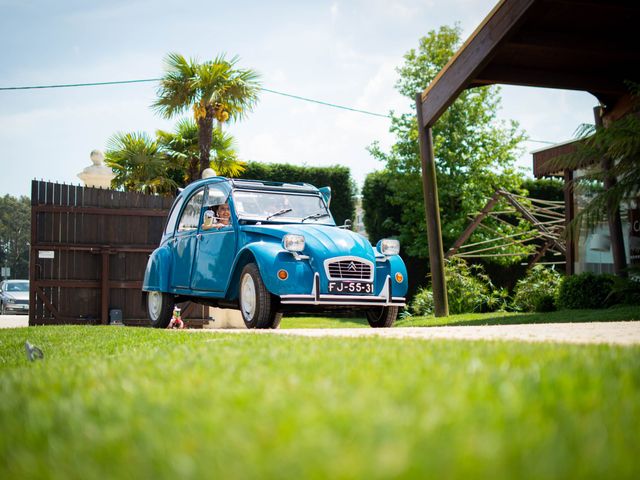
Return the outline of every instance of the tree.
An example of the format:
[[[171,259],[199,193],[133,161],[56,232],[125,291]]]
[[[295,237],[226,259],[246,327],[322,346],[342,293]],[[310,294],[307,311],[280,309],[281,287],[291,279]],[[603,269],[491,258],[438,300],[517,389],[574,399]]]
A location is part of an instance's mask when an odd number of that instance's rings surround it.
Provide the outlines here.
[[[116,173],[112,183],[115,188],[122,187],[126,190],[138,191],[149,194],[174,194],[180,184],[174,178],[180,174],[176,170],[180,171],[179,167],[172,165],[167,155],[162,152],[159,142],[143,132],[134,132],[130,133],[117,133],[108,140],[105,156],[105,163]]]
[[[210,156],[213,125],[215,119],[221,124],[229,119],[238,120],[251,110],[257,101],[257,94],[259,90],[258,75],[255,71],[248,69],[237,69],[238,56],[228,60],[222,55],[211,61],[200,63],[194,59],[188,59],[177,53],[171,53],[165,58],[166,72],[160,83],[157,101],[152,105],[164,118],[171,118],[192,108],[198,128],[199,161],[199,173],[210,167]]]
[[[4,197],[0,197],[0,266],[10,268],[10,278],[28,279],[29,269],[30,214],[31,205],[29,198],[25,196],[17,198],[6,194]]]
[[[522,178],[513,165],[520,151],[520,142],[526,138],[516,122],[497,122],[496,115],[500,105],[499,87],[482,87],[463,91],[455,102],[441,117],[433,128],[434,145],[440,203],[443,241],[445,248],[454,242],[468,222],[468,216],[480,210],[498,187],[515,192],[523,192],[520,188]],[[397,90],[410,100],[410,113],[397,115],[393,111],[390,131],[396,136],[396,142],[387,153],[375,141],[369,149],[373,156],[383,162],[389,175],[390,202],[401,209],[399,229],[401,242],[410,256],[428,257],[417,126],[415,115],[415,94],[425,88],[445,65],[460,45],[460,26],[451,27],[444,26],[420,39],[418,50],[412,49],[404,57],[404,63],[398,70],[400,77],[396,85]],[[514,226],[496,222],[491,225],[495,233],[478,230],[471,241],[513,233]]]
[[[390,200],[394,192],[390,186],[393,177],[388,172],[383,170],[370,173],[365,180],[362,190],[363,203],[366,207],[364,214],[364,221],[366,228],[367,234],[373,245],[383,238],[393,237],[399,235],[399,226],[401,223],[401,213],[391,205]]]
[[[175,179],[181,187],[200,178],[198,134],[198,126],[193,120],[186,118],[179,121],[176,125],[174,132],[169,132],[158,130],[156,135],[162,151],[172,160],[174,167],[178,168],[182,174],[181,177]],[[218,175],[236,177],[245,170],[245,163],[238,159],[235,149],[235,141],[233,136],[218,129],[213,129],[212,134],[210,156],[213,156],[212,166]]]

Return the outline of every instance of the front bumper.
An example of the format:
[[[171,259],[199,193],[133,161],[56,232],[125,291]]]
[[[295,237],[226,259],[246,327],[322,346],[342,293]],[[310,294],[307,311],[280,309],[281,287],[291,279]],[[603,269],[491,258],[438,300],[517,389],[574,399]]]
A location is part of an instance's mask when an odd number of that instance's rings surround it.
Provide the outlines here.
[[[29,304],[16,304],[18,303],[10,304],[6,303],[4,306],[6,312],[21,312],[28,313],[29,309]]]
[[[280,296],[280,303],[284,305],[305,305],[328,306],[343,306],[347,307],[356,306],[390,306],[405,307],[405,297],[392,297],[391,279],[388,275],[379,296],[365,295],[341,295],[321,294],[319,274],[317,272],[314,276],[314,281],[312,290],[310,294],[289,294]]]

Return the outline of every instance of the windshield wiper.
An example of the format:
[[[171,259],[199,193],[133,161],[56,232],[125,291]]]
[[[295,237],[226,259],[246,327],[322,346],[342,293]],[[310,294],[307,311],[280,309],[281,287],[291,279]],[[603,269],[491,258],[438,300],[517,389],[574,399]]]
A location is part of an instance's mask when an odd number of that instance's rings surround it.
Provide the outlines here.
[[[306,216],[301,219],[301,222],[304,222],[305,220],[312,219],[317,219],[330,216],[329,215],[329,214],[325,212],[326,213],[317,213],[309,215]]]
[[[265,220],[268,220],[273,217],[285,214],[292,211],[292,208],[286,208],[278,211],[267,216]]]

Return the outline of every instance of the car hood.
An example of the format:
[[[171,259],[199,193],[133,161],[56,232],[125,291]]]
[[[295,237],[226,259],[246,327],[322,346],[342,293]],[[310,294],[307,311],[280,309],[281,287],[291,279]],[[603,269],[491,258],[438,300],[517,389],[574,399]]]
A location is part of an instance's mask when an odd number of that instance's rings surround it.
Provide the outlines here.
[[[4,292],[4,296],[9,299],[20,300],[28,300],[29,298],[29,293],[28,291],[26,292]]]
[[[352,231],[328,225],[287,224],[283,225],[257,225],[243,226],[242,230],[248,233],[269,236],[280,241],[285,234],[296,234],[304,236],[306,245],[303,253],[316,257],[328,258],[338,256],[356,256],[375,262],[375,254],[373,248],[366,238]]]

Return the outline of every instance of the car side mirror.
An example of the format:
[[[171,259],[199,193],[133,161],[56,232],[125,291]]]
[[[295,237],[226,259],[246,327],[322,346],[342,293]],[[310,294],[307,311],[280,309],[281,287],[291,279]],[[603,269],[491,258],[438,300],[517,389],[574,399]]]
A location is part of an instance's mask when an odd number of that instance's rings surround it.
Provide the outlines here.
[[[351,230],[352,225],[352,221],[349,219],[345,219],[344,224],[338,228],[345,229]]]
[[[319,188],[319,191],[323,197],[328,208],[330,206],[331,196],[331,188],[330,186],[327,186]]]

